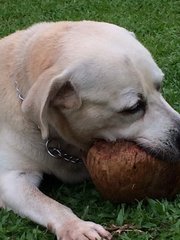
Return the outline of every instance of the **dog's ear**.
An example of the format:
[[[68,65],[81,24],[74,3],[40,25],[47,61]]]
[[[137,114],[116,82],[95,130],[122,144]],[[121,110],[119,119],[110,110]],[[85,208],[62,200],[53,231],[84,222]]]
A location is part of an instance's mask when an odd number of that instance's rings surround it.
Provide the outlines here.
[[[43,80],[43,78],[39,79],[36,83],[33,84],[26,97],[22,104],[22,111],[27,114],[29,118],[35,122],[41,130],[42,138],[45,139],[47,138],[49,133],[48,124],[48,111],[49,107],[57,107],[65,109],[78,109],[81,105],[81,100],[78,94],[76,89],[73,85],[70,80],[70,74],[64,73],[49,80]]]

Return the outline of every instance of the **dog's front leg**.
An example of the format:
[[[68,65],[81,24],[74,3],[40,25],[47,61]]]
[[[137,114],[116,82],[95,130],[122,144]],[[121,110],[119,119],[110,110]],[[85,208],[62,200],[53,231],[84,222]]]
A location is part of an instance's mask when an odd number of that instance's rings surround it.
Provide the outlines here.
[[[86,240],[107,239],[111,239],[110,234],[101,226],[97,224],[90,222],[86,222],[78,218],[70,209],[63,205],[57,202],[43,194],[38,188],[41,178],[41,174],[36,172],[9,171],[0,175],[0,195],[3,202],[5,206],[10,208],[16,212],[27,217],[40,224],[48,228],[57,235],[57,240]]]

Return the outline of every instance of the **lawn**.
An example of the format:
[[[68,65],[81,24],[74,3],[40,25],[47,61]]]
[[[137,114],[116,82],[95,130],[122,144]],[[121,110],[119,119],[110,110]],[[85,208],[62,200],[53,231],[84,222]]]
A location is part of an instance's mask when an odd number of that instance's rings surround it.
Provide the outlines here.
[[[135,33],[138,38],[151,52],[166,75],[162,91],[167,100],[176,110],[180,112],[180,88],[179,73],[180,67],[179,54],[180,46],[178,36],[179,25],[178,18],[178,12],[179,2],[175,0],[114,0],[110,1],[104,0],[70,0],[45,0],[41,1],[33,0],[26,1],[20,0],[0,0],[0,38],[18,29],[22,29],[34,23],[42,21],[75,20],[79,20],[86,19],[111,22],[127,28]],[[153,239],[160,240],[176,240],[180,239],[180,196],[177,196],[173,201],[161,200],[154,200],[150,199],[145,202],[136,202],[130,205],[124,204],[114,205],[108,201],[104,201],[95,189],[92,183],[85,183],[75,186],[70,186],[64,185],[53,180],[51,182],[46,180],[43,189],[47,194],[67,205],[73,209],[75,213],[85,220],[91,220],[103,225],[116,224],[120,225],[127,224],[132,224],[136,226],[134,231],[127,232],[113,239],[132,240],[149,240]],[[10,211],[4,210],[0,210],[0,240],[51,240],[56,238],[50,232],[26,219],[22,219]],[[49,187],[53,184],[53,188]]]

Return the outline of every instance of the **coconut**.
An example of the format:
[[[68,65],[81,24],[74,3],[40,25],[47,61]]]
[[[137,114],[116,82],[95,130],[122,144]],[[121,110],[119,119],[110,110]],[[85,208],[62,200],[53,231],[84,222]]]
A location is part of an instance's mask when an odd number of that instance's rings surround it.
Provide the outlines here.
[[[107,199],[113,202],[131,202],[135,200],[141,200],[147,198],[154,198],[158,199],[163,198],[173,198],[176,194],[180,193],[180,162],[163,161],[153,157],[133,142],[121,141],[113,142],[98,141],[89,150],[85,163],[92,179],[96,187],[105,199]]]

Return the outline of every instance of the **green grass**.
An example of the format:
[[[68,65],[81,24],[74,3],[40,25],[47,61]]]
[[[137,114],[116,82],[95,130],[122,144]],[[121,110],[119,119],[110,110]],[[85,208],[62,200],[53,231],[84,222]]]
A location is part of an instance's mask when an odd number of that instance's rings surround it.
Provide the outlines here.
[[[175,0],[111,0],[113,1],[101,0],[94,1],[92,0],[60,0],[46,0],[42,1],[32,0],[27,1],[17,0],[0,0],[0,38],[18,29],[22,29],[34,23],[41,21],[76,20],[86,19],[111,22],[123,26],[136,33],[139,40],[149,49],[166,75],[162,92],[170,104],[178,111],[180,111],[180,89],[179,72],[180,66],[179,55],[180,47],[178,39],[178,30],[179,26],[178,17],[178,10],[179,2]],[[178,196],[172,201],[163,200],[159,201],[155,200],[149,200],[146,202],[137,202],[131,205],[122,204],[114,205],[107,201],[103,201],[91,183],[85,183],[75,186],[67,186],[56,183],[52,190],[46,187],[46,193],[56,199],[62,202],[72,208],[74,212],[84,219],[94,221],[106,225],[113,224],[134,224],[137,228],[142,230],[142,232],[134,231],[122,234],[118,239],[127,240],[149,240],[153,239],[160,240],[176,240],[180,239],[180,196]],[[56,238],[43,228],[26,219],[22,219],[10,211],[0,210],[0,240],[49,240]]]

